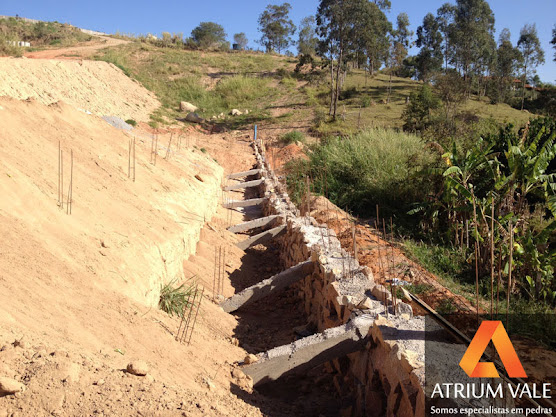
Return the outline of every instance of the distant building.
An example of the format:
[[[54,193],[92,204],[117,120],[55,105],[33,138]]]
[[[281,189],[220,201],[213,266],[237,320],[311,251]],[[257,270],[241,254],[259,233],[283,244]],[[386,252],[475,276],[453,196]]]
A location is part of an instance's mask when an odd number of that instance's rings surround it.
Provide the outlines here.
[[[6,43],[12,46],[23,47],[31,47],[31,46],[30,42],[18,41],[6,41]]]

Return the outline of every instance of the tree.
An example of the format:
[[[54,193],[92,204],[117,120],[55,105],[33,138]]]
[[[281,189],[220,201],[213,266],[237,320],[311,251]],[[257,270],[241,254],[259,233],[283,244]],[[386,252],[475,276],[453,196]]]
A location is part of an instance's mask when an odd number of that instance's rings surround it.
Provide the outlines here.
[[[316,20],[314,16],[308,16],[303,19],[300,24],[299,29],[298,51],[299,55],[312,56],[316,54],[316,50],[318,45],[318,39],[316,35]]]
[[[555,25],[552,31],[552,35],[553,37],[551,41],[552,46],[553,44],[553,50],[554,48],[556,52],[556,25]],[[554,60],[555,62],[556,60],[556,53],[555,51]]]
[[[456,0],[453,25],[449,31],[450,43],[454,48],[454,53],[453,62],[456,68],[459,69],[465,80],[468,94],[470,93],[471,77],[473,73],[482,75],[492,62],[492,52],[495,48],[494,33],[494,25],[495,21],[493,12],[486,0]]]
[[[410,99],[402,115],[402,118],[405,122],[403,126],[404,131],[416,132],[424,130],[430,123],[431,119],[431,111],[439,107],[439,101],[428,84],[423,84],[419,91],[413,91],[410,95]]]
[[[443,59],[442,46],[442,36],[439,23],[430,12],[423,18],[423,24],[417,28],[417,36],[416,45],[421,49],[416,59],[418,75],[420,80],[428,81],[431,75],[442,68]]]
[[[519,50],[513,46],[510,40],[511,35],[509,29],[504,28],[499,37],[499,42],[497,52],[497,57],[494,75],[496,78],[496,97],[490,97],[497,101],[505,101],[507,93],[516,75],[518,68],[522,61],[522,56]]]
[[[411,39],[414,33],[414,32],[409,29],[410,24],[408,15],[402,11],[397,17],[397,21],[396,30],[394,34],[394,55],[396,64],[399,68],[407,56],[409,47],[411,46]]]
[[[342,85],[341,78],[342,69],[346,73],[348,59],[356,60],[358,54],[365,54],[370,62],[372,67],[375,62],[383,62],[383,57],[388,49],[388,42],[385,35],[391,31],[391,25],[377,5],[367,0],[321,0],[319,4],[316,17],[317,31],[320,37],[319,48],[319,54],[325,59],[330,67],[331,91],[331,98],[329,114],[335,119],[337,110],[337,104]]]
[[[220,47],[226,43],[226,39],[227,35],[222,26],[216,23],[212,22],[201,22],[196,28],[195,27],[191,33],[192,38],[198,47],[205,49],[207,48]]]
[[[453,48],[450,42],[451,34],[455,29],[454,23],[455,13],[456,7],[450,3],[446,3],[437,10],[437,20],[439,24],[439,29],[443,35],[444,41],[444,52],[443,52],[445,60],[445,70],[447,70],[449,61],[451,56],[453,56]]]
[[[239,49],[242,50],[243,50],[247,47],[248,41],[248,40],[244,32],[240,32],[242,33],[238,33],[234,34],[234,40],[235,44],[237,44]]]
[[[288,2],[281,5],[268,5],[264,11],[259,17],[259,31],[263,34],[259,42],[265,46],[267,52],[277,51],[279,53],[293,43],[291,37],[296,32],[296,27],[293,22],[289,18],[289,13],[291,6]]]
[[[526,24],[521,30],[519,39],[517,45],[523,56],[523,68],[522,91],[522,96],[521,109],[523,111],[525,94],[525,85],[527,80],[528,72],[530,71],[534,73],[537,66],[544,63],[544,52],[541,47],[535,24]]]
[[[390,0],[373,0],[373,3],[378,6],[379,9],[383,11],[389,11],[391,7],[391,3]]]

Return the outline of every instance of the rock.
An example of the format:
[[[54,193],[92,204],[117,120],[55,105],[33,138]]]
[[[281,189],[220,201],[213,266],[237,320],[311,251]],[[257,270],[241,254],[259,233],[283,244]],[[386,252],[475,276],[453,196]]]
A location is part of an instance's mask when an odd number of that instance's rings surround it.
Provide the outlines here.
[[[143,361],[140,360],[129,363],[127,366],[127,372],[134,375],[139,376],[143,376],[147,375],[148,371],[148,365]]]
[[[17,381],[6,377],[0,377],[0,394],[7,395],[12,395],[24,391],[25,386]]]
[[[373,305],[373,304],[372,300],[368,297],[366,297],[358,304],[357,308],[363,310],[367,310],[372,309]]]
[[[99,380],[94,382],[93,385],[101,386],[105,384],[105,380],[103,379],[99,379]]]
[[[258,361],[258,359],[256,355],[252,354],[248,354],[245,358],[244,360],[245,364],[252,364]]]
[[[198,107],[188,102],[183,101],[181,102],[180,103],[180,111],[185,112],[196,112],[198,109]]]
[[[404,303],[399,300],[398,301],[396,305],[396,315],[399,315],[406,314],[410,317],[413,317],[413,312],[412,307],[408,304]]]
[[[239,380],[240,379],[241,379],[245,376],[243,372],[239,369],[237,368],[233,368],[231,372],[232,377]]]
[[[248,115],[249,114],[249,110],[247,108],[244,112],[245,115]]]
[[[194,123],[203,123],[204,121],[205,120],[196,113],[191,112],[186,115],[185,120]]]
[[[230,113],[233,116],[241,116],[243,113],[237,109],[232,109]]]
[[[23,339],[25,338],[20,338],[22,339],[16,340],[13,343],[14,348],[15,347],[19,347],[23,349],[25,349],[29,347],[28,343]]]

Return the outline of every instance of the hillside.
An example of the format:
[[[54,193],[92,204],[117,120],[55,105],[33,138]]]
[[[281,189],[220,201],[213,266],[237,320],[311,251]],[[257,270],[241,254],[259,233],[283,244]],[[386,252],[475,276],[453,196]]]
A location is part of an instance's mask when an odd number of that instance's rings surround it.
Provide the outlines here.
[[[122,71],[112,65],[103,62],[68,60],[61,61],[53,60],[41,60],[6,58],[0,58],[0,71],[3,75],[0,79],[0,96],[6,96],[22,100],[30,98],[35,99],[47,105],[63,100],[67,103],[84,111],[88,111],[98,116],[118,116],[124,120],[133,119],[140,121],[148,121],[151,113],[161,105],[155,96],[138,83],[125,76]]]
[[[127,178],[129,135],[110,126],[98,117],[86,114],[62,102],[47,106],[33,100],[23,101],[0,97],[0,138],[3,144],[0,161],[2,200],[0,204],[3,252],[0,262],[0,375],[23,381],[27,394],[0,398],[0,416],[22,410],[27,415],[91,415],[97,410],[118,415],[128,415],[130,408],[147,414],[172,415],[177,407],[194,415],[203,415],[216,404],[214,415],[260,415],[258,411],[228,394],[231,363],[246,354],[231,343],[236,321],[205,298],[191,347],[182,345],[173,338],[179,322],[156,308],[161,286],[175,279],[180,282],[193,276],[181,264],[188,259],[194,264],[212,264],[213,251],[201,252],[199,238],[207,244],[233,245],[234,237],[219,226],[223,210],[216,216],[222,170],[211,157],[193,147],[193,143],[206,147],[219,159],[228,146],[221,136],[204,142],[202,136],[189,131],[190,147],[172,151],[170,161],[163,159],[169,134],[159,135],[159,155],[156,165],[149,164],[151,138],[148,131],[134,131],[137,141],[137,171],[135,183]],[[64,200],[70,180],[70,150],[74,158],[72,213],[68,214],[57,206],[57,186],[58,140],[64,154]],[[150,378],[142,380],[120,371],[131,361],[138,359],[148,362]],[[227,160],[228,168],[247,169],[241,156],[245,149],[241,145],[233,152],[238,156]],[[196,278],[206,285],[212,280],[212,268],[207,268]],[[208,392],[206,380],[216,386]],[[212,230],[203,225],[212,220]],[[230,257],[230,266],[238,261]],[[221,237],[228,233],[228,242]]]

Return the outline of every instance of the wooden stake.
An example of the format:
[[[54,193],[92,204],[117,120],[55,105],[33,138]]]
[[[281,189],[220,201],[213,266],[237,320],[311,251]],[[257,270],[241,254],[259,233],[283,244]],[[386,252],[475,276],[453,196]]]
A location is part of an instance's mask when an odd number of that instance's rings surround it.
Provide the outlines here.
[[[494,211],[495,213],[494,206],[494,196],[491,202],[491,228],[490,232],[491,260],[491,305],[490,312],[491,320],[493,315],[494,293]]]
[[[129,138],[128,141],[128,178],[131,178],[131,155],[132,149],[131,138]]]
[[[59,209],[60,208],[61,198],[61,188],[62,190],[61,183],[61,143],[59,140],[58,159],[58,199],[57,204]]]
[[[509,318],[509,313],[510,297],[512,280],[513,256],[513,225],[511,219],[509,223],[510,241],[509,266],[508,277],[507,299],[506,320],[506,330],[508,330]]]
[[[133,182],[135,182],[136,178],[136,139],[134,135],[133,140]]]
[[[73,150],[71,150],[70,174],[70,180],[68,192],[67,202],[66,206],[67,212],[67,214],[71,215],[72,203],[72,195],[73,175]]]
[[[171,134],[167,150],[165,157],[165,160],[168,160],[170,152],[172,142],[173,134],[172,132]]]
[[[60,209],[64,210],[63,209],[64,204],[63,187],[63,150],[60,150],[60,158],[61,162],[60,169],[61,183],[60,181],[61,187],[61,192]]]
[[[476,298],[477,320],[477,325],[479,325],[479,268],[478,266],[479,262],[478,233],[477,215],[476,210],[476,202],[473,194],[473,204],[474,216],[475,238],[474,237],[475,245],[475,274]]]

